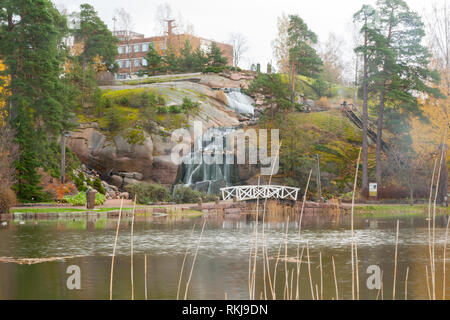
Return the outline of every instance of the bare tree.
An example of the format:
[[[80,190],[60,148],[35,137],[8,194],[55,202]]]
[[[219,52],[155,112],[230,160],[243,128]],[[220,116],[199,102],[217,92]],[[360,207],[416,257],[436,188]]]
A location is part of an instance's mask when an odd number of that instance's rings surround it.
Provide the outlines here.
[[[155,16],[155,19],[157,23],[155,26],[155,32],[157,32],[157,34],[164,35],[167,31],[167,20],[174,20],[175,18],[173,11],[169,4],[166,2],[162,3],[160,3],[157,8]]]
[[[234,67],[238,67],[240,62],[242,61],[243,55],[247,52],[249,48],[247,44],[247,39],[240,33],[232,33],[230,36],[230,42],[233,46],[233,63]]]
[[[440,103],[442,116],[441,120],[442,124],[448,126],[449,122],[449,105],[448,100],[450,96],[450,8],[446,0],[434,1],[431,7],[431,12],[426,16],[427,26],[427,33],[429,37],[429,48],[433,55],[434,61],[433,66],[439,70],[441,74],[441,88],[446,89],[446,98]],[[448,174],[447,161],[442,161],[441,175],[441,179],[439,183],[439,201],[442,202],[448,191]],[[443,150],[444,159],[446,159],[446,152],[448,152],[448,145],[446,145],[447,137],[444,137],[443,142],[440,146]]]
[[[344,48],[345,42],[342,38],[338,37],[335,33],[331,32],[326,42],[321,44],[321,47],[319,51],[320,56],[323,62],[323,75],[325,79],[330,82],[337,83],[343,83],[344,79],[344,74],[345,65],[342,58],[344,54]]]
[[[284,12],[281,17],[278,17],[277,27],[278,29],[278,34],[277,38],[272,41],[272,46],[278,69],[279,73],[289,73],[290,69],[289,52],[290,47],[289,46],[288,38],[289,18]]]
[[[131,50],[130,46],[131,34],[134,24],[131,15],[123,8],[119,8],[115,10],[115,15],[118,18],[114,17],[115,21],[117,21],[119,29],[124,32],[124,37],[126,45],[126,49],[127,57],[130,62],[129,63],[129,72],[131,77],[132,64],[130,60],[131,56]]]
[[[176,19],[176,27],[178,32],[187,34],[194,35],[195,33],[193,24],[188,20],[182,16],[183,15],[179,12]]]
[[[433,55],[440,65],[442,69],[446,68],[448,77],[450,77],[448,73],[450,65],[450,8],[445,0],[442,1],[434,1],[432,4],[432,10],[427,16],[427,33],[429,36],[430,45],[429,46],[433,54]]]

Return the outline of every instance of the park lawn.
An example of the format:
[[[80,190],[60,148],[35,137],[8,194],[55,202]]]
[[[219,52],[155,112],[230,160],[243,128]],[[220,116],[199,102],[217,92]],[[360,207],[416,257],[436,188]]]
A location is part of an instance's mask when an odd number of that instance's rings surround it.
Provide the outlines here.
[[[415,206],[407,205],[381,205],[359,206],[355,206],[354,210],[355,214],[362,216],[373,217],[380,217],[384,218],[406,216],[424,216],[428,215],[428,204],[424,205],[413,205]],[[450,208],[436,207],[436,214],[442,215],[443,214],[450,215]],[[433,211],[433,206],[431,206],[431,214]]]

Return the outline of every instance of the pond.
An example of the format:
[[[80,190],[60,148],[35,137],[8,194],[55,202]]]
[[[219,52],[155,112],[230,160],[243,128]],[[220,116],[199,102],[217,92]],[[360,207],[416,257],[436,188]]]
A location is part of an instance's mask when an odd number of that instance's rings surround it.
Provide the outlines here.
[[[147,299],[169,299],[184,298],[188,281],[187,299],[248,299],[254,269],[254,297],[258,298],[296,299],[336,299],[336,283],[340,299],[352,299],[351,233],[349,216],[330,217],[304,216],[300,236],[298,230],[298,216],[289,218],[290,222],[281,217],[258,223],[258,252],[255,260],[255,218],[243,215],[226,218],[221,216],[206,218],[137,217],[134,226],[133,258],[134,290],[136,299],[145,299],[145,255],[147,259]],[[109,299],[111,263],[117,224],[117,219],[78,219],[72,220],[40,220],[12,221],[6,226],[0,227],[0,299]],[[359,299],[392,299],[393,293],[397,218],[370,218],[354,217],[354,238],[357,245],[358,274],[354,273],[354,281],[359,283]],[[399,217],[399,228],[396,281],[396,299],[410,299],[428,299],[433,290],[431,274],[427,285],[426,271],[430,272],[428,237],[428,221],[423,217]],[[113,299],[131,299],[131,220],[121,221],[114,266]],[[447,216],[438,216],[436,220],[435,239],[435,295],[442,300],[443,288],[443,252],[447,221]],[[81,289],[69,290],[66,283],[71,274],[67,272],[68,266],[79,266]],[[381,272],[381,287],[370,288],[367,283],[375,268]],[[21,258],[51,258],[47,261],[30,264],[19,264]],[[450,294],[450,274],[445,282],[447,298]],[[262,247],[268,255],[263,260]],[[303,251],[301,262],[296,256]],[[54,260],[55,257],[68,257],[62,260]],[[205,221],[204,233],[200,232]],[[253,270],[253,260],[257,264]],[[308,269],[308,250],[310,264]]]

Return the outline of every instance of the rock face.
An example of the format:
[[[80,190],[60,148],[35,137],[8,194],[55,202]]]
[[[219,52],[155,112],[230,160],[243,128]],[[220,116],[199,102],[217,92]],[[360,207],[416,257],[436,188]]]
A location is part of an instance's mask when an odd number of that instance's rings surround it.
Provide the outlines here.
[[[108,177],[113,185],[120,187],[123,179],[128,179],[128,182],[154,180],[161,175],[155,175],[156,169],[153,154],[153,144],[151,136],[146,134],[143,144],[130,145],[121,135],[116,136],[113,141],[109,141],[101,132],[94,127],[82,127],[77,131],[72,133],[67,145],[79,158],[81,162],[98,171],[104,179]],[[164,181],[160,183],[170,183],[170,177]]]
[[[103,180],[116,187],[121,189],[128,184],[138,183],[142,181],[149,182],[158,182],[168,186],[174,184],[177,178],[179,167],[171,161],[171,152],[175,144],[171,141],[170,137],[165,137],[153,134],[146,134],[143,144],[130,145],[125,138],[119,135],[110,140],[99,130],[96,123],[82,126],[72,133],[68,141],[68,146],[79,158],[83,164],[99,172]],[[144,88],[154,89],[165,96],[168,105],[178,105],[182,103],[184,97],[200,102],[199,113],[190,117],[189,122],[201,121],[204,131],[211,127],[235,127],[240,125],[238,115],[226,106],[226,97],[223,92],[201,84],[190,82],[169,82],[165,83],[145,84],[131,86],[127,85],[102,87],[105,89],[114,90]],[[206,76],[203,81],[213,86],[215,82],[223,86],[236,87],[236,83],[232,86],[232,80],[217,76]]]

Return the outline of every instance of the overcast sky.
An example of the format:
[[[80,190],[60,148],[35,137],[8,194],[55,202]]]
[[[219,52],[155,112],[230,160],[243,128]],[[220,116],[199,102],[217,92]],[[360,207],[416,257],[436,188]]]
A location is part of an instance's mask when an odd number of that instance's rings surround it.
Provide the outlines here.
[[[277,18],[283,14],[298,14],[318,36],[320,41],[326,41],[330,32],[335,32],[338,36],[348,39],[353,15],[364,4],[374,4],[376,0],[230,0],[226,1],[220,0],[126,0],[53,0],[58,8],[64,7],[71,12],[78,10],[80,4],[87,3],[93,5],[103,20],[113,30],[113,19],[116,9],[123,8],[130,13],[133,20],[134,31],[150,36],[155,35],[156,25],[156,14],[158,5],[166,3],[171,7],[175,17],[181,16],[193,25],[195,34],[202,37],[223,42],[229,42],[231,32],[238,32],[244,35],[248,41],[249,49],[241,66],[247,67],[252,63],[261,63],[263,71],[268,61],[273,61],[271,43],[277,33]],[[412,9],[421,13],[431,5],[431,0],[405,0]]]

